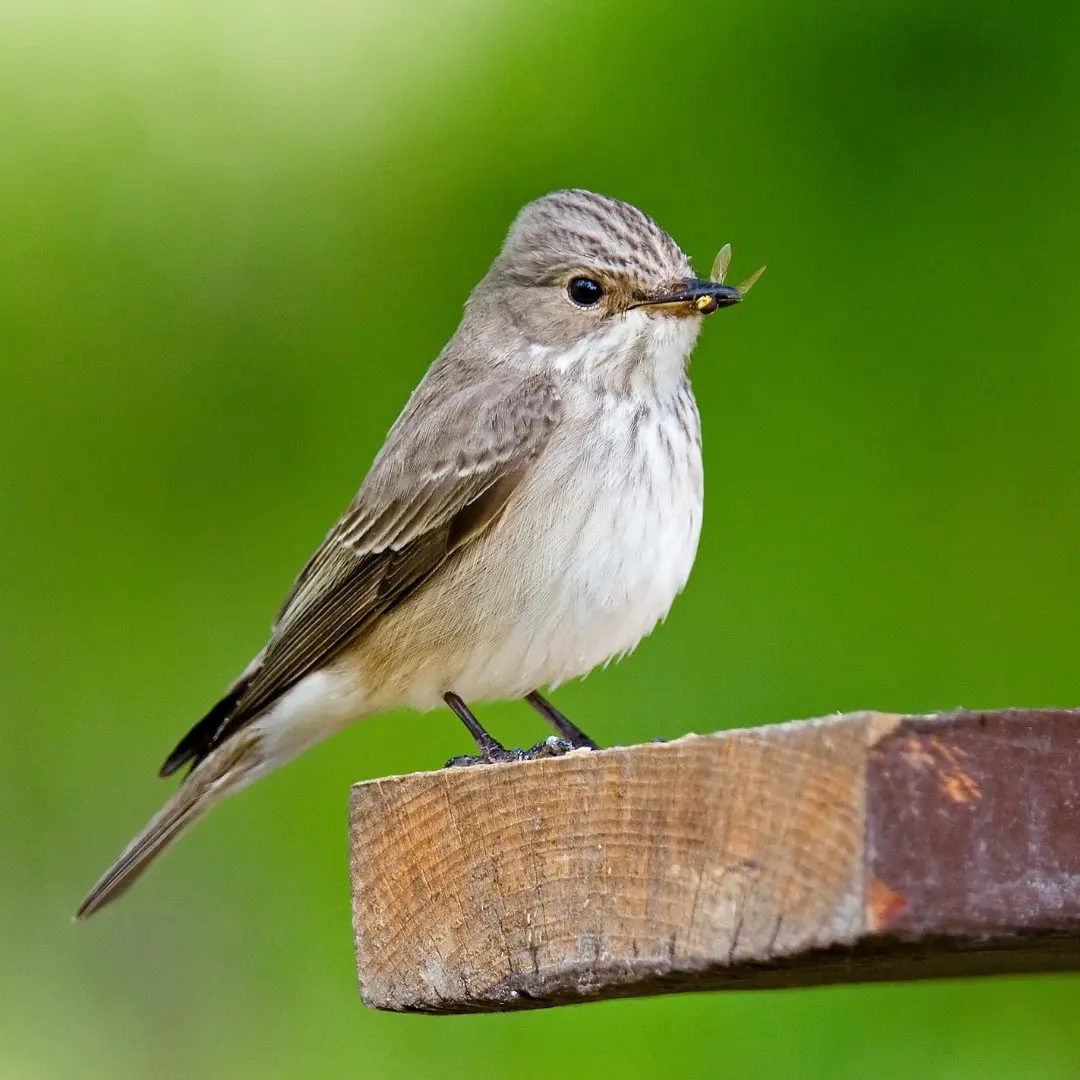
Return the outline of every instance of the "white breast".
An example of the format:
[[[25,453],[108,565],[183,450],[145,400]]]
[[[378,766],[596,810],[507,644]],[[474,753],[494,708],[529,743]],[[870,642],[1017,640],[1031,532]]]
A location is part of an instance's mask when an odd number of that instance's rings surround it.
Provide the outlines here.
[[[699,418],[688,383],[681,379],[677,392],[647,407],[634,398],[607,400],[582,413],[578,423],[568,424],[544,453],[544,467],[532,474],[500,523],[479,541],[464,568],[475,589],[478,571],[491,595],[469,632],[475,643],[444,676],[466,700],[510,698],[582,675],[633,648],[666,614],[687,580],[696,553],[701,527],[703,488]]]
[[[563,413],[553,435],[496,522],[444,564],[415,594],[378,621],[342,664],[370,712],[403,705],[424,709],[438,707],[449,690],[470,702],[511,698],[582,675],[630,650],[664,618],[687,580],[697,550],[702,518],[703,483],[699,417],[686,372],[686,361],[700,327],[700,319],[655,317],[634,310],[595,337],[553,357],[542,350],[529,363],[541,370],[549,363],[561,385]]]

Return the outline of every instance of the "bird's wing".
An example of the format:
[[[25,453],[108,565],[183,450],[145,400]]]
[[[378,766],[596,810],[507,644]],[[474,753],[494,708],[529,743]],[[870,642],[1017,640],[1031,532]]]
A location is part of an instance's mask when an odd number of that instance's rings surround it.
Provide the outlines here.
[[[448,557],[493,522],[545,446],[558,422],[562,406],[555,386],[545,378],[533,377],[493,394],[490,385],[465,387],[445,398],[446,389],[422,384],[393,428],[356,498],[310,559],[293,586],[279,614],[269,643],[258,659],[218,705],[183,738],[161,769],[166,776],[190,760],[197,762],[305,676],[325,663],[378,618],[424,582]]]

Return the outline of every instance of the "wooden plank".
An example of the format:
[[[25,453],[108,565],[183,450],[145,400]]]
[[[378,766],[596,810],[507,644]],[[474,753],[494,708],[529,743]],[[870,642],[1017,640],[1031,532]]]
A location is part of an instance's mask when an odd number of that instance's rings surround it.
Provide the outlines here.
[[[731,987],[781,987],[833,982],[1080,968],[1080,712],[1014,711],[916,717],[861,713],[510,764],[450,769],[359,783],[352,790],[350,840],[354,924],[361,991],[365,1003],[382,1009],[451,1012],[529,1008],[611,997]]]

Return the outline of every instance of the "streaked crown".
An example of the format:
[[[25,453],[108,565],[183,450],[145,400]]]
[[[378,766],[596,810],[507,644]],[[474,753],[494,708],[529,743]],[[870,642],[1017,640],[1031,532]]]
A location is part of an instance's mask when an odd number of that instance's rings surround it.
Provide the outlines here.
[[[556,191],[526,205],[514,221],[493,270],[518,284],[552,284],[584,267],[650,284],[682,277],[689,273],[689,261],[673,239],[649,216],[628,203],[581,189]]]

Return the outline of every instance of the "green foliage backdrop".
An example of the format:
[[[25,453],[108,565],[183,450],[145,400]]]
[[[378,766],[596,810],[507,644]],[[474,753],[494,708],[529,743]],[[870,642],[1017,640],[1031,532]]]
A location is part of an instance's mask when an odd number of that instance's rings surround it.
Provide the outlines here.
[[[559,692],[555,700],[599,739],[613,743],[871,706],[897,710],[1076,703],[1080,685],[1078,603],[1080,340],[1080,6],[928,0],[731,3],[299,2],[10,0],[0,8],[0,586],[1,590],[0,1076],[17,1078],[362,1077],[836,1077],[1075,1077],[1080,1046],[1076,979],[1027,979],[629,1001],[516,1016],[433,1019],[379,1015],[362,1009],[354,987],[344,854],[347,786],[359,778],[431,767],[467,746],[449,714],[385,716],[357,726],[215,812],[123,902],[83,928],[68,921],[85,888],[170,789],[153,775],[163,754],[258,647],[291,577],[352,493],[406,395],[443,342],[520,204],[554,187],[582,185],[633,201],[654,215],[706,269],[722,241],[734,243],[734,274],[770,264],[748,304],[709,322],[693,366],[706,434],[707,513],[698,567],[666,625],[625,662]],[[532,741],[541,731],[522,706],[497,705],[483,716],[506,740]]]

